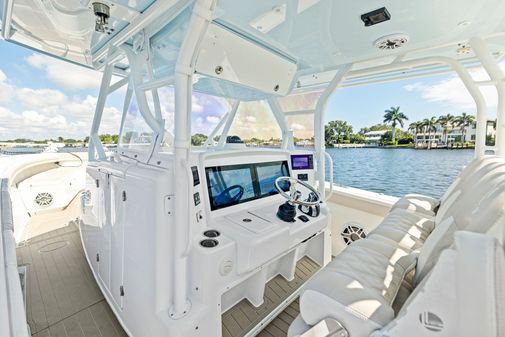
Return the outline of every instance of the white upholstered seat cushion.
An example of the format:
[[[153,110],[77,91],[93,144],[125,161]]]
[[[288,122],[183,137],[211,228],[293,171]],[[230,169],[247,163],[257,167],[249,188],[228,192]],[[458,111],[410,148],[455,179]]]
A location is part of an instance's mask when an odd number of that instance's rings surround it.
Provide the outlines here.
[[[405,251],[394,253],[395,248],[389,244],[376,240],[364,239],[350,245],[334,260],[312,278],[305,286],[300,298],[300,313],[305,323],[312,325],[327,317],[335,318],[348,329],[352,327],[353,333],[357,336],[364,336],[388,323],[394,317],[393,302],[405,276],[415,265],[416,255]],[[370,246],[365,244],[369,240]]]
[[[499,165],[502,165],[504,161],[503,158],[492,156],[486,156],[483,158],[477,158],[470,162],[462,171],[446,191],[440,200],[435,198],[419,194],[408,194],[401,198],[392,206],[392,210],[397,209],[403,209],[421,214],[427,216],[433,216],[436,214],[437,208],[443,204],[447,198],[457,190],[469,190],[478,179],[474,179],[473,175],[486,171],[485,169],[490,170]]]
[[[371,232],[369,236],[379,236],[384,237],[397,243],[398,246],[404,249],[413,250],[420,248],[424,243],[426,239],[434,229],[435,225],[433,218],[429,218],[417,213],[412,213],[406,210],[400,209],[395,209],[390,212],[378,226],[378,227]]]
[[[408,194],[401,198],[393,205],[392,209],[402,209],[426,215],[427,216],[434,216],[436,212],[435,211],[440,204],[440,200],[431,197],[418,194]]]
[[[503,248],[496,239],[491,236],[468,232],[456,232],[455,237],[455,244],[449,249],[443,251],[439,260],[432,270],[415,289],[395,319],[382,329],[373,333],[370,337],[403,336],[505,336],[505,330],[504,318],[505,314],[505,293],[504,289],[505,263]],[[440,331],[429,331],[419,324],[420,314],[428,312],[437,316],[443,322],[438,326]]]

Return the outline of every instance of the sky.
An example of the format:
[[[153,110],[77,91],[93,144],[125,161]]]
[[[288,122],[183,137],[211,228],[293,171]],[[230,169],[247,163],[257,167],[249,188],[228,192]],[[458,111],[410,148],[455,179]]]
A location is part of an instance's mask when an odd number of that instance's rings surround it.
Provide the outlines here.
[[[18,138],[47,139],[59,137],[81,139],[89,134],[99,89],[101,73],[49,57],[11,43],[0,41],[0,141]],[[475,114],[474,102],[454,73],[382,84],[339,89],[330,99],[325,121],[341,119],[351,124],[356,132],[361,128],[383,122],[384,109],[398,105],[409,118],[409,122],[449,113],[456,115],[463,112]],[[262,103],[242,105],[237,114],[236,120],[230,131],[244,138],[267,138],[280,136],[279,130],[268,108]],[[200,132],[208,135],[224,113],[231,107],[227,100],[204,95],[196,95],[193,99],[192,133]],[[123,89],[110,96],[107,101],[100,133],[118,134],[121,116]],[[293,117],[288,119],[288,124],[295,132],[295,136],[309,139],[313,132],[312,122],[306,117]],[[161,93],[162,108],[169,130],[173,117],[173,92],[166,90]],[[493,87],[484,87],[483,92],[489,104],[490,118],[495,118],[496,96]],[[471,72],[475,79],[487,79],[481,69]]]

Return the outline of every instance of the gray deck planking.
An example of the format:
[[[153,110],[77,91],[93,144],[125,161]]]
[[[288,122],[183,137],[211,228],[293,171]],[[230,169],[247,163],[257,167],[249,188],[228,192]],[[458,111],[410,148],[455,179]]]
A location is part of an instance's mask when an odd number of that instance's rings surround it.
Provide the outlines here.
[[[18,265],[27,266],[27,280],[26,284],[27,298],[27,321],[34,337],[127,337],[97,285],[85,258],[79,235],[77,224],[71,221],[68,225],[34,237],[25,242],[17,248]],[[294,292],[311,276],[319,269],[319,265],[305,257],[298,262],[294,280],[289,282],[280,276],[275,277],[267,283],[263,305],[256,308],[245,299],[222,315],[222,337],[238,337],[243,336],[261,321],[274,309]],[[259,333],[259,337],[285,337],[290,324],[298,314],[298,298]]]
[[[70,222],[67,226],[36,236],[25,242],[17,248],[18,264],[27,266],[27,321],[30,326],[32,335],[36,337],[127,337],[125,333],[106,302],[95,281],[84,255],[76,222]]]
[[[222,315],[222,337],[240,337],[244,336],[267,316],[272,311],[292,294],[320,268],[316,263],[307,257],[304,257],[297,263],[294,281],[289,282],[279,275],[268,282],[265,289],[264,302],[260,307],[256,308],[246,300],[241,301]],[[296,299],[258,334],[258,336],[265,337],[285,337],[290,324],[298,314],[298,299]]]

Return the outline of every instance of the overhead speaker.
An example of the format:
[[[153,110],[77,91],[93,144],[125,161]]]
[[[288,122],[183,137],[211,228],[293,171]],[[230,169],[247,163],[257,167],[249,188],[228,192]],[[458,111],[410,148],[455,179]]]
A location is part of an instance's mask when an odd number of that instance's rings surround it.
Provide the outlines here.
[[[346,245],[349,245],[354,242],[363,239],[367,237],[367,235],[363,227],[359,224],[354,222],[351,222],[346,224],[344,229],[341,233],[341,235]]]

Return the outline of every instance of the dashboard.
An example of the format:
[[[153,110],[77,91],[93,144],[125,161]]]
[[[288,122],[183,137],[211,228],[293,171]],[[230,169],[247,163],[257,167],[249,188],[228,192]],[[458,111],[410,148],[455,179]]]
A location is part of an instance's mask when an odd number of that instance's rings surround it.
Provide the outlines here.
[[[298,258],[305,254],[322,265],[328,251],[324,249],[327,239],[326,235],[328,207],[323,203],[313,206],[318,211],[310,212],[298,205],[294,209],[294,218],[290,222],[278,216],[279,207],[286,204],[286,199],[280,195],[275,187],[275,182],[278,177],[291,177],[301,179],[314,187],[315,181],[315,165],[313,152],[305,150],[242,149],[236,150],[194,153],[188,164],[193,180],[191,191],[193,202],[189,211],[193,214],[190,230],[194,241],[193,259],[202,259],[208,267],[218,271],[219,279],[228,285],[233,282],[235,288],[226,292],[222,297],[222,311],[239,302],[243,297],[242,287],[247,288],[249,283],[245,280],[253,275],[269,278],[279,272],[286,272],[285,276],[289,279],[294,278],[286,271],[293,270]],[[298,186],[301,200],[308,200],[310,192]],[[258,287],[257,297],[257,304],[263,299],[262,287]],[[279,187],[283,190],[289,191],[289,183],[286,179]]]

